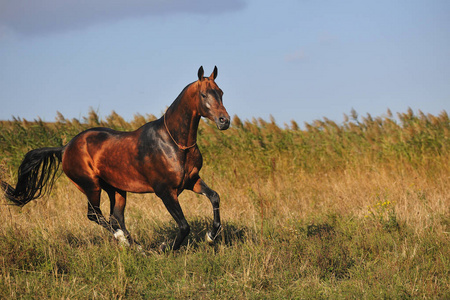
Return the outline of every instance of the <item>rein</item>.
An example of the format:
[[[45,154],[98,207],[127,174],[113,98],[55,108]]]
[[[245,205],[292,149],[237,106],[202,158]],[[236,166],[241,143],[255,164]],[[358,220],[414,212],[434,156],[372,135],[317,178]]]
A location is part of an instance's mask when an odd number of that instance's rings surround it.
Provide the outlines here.
[[[187,150],[196,146],[196,141],[193,145],[189,146],[183,146],[177,143],[174,138],[171,134],[167,126],[166,122],[165,113],[163,117],[165,128],[173,142],[177,145],[179,149],[183,150]]]

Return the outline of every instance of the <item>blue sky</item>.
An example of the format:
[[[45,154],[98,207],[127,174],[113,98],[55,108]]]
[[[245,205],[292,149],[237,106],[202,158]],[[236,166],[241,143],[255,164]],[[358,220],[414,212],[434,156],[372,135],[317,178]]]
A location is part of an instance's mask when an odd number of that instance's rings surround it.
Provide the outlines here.
[[[293,120],[301,124],[325,117],[340,122],[353,107],[359,114],[384,115],[388,108],[393,112],[405,112],[408,108],[434,114],[450,110],[450,1],[419,0],[377,1],[289,0],[274,1],[238,0],[217,1],[209,0],[107,0],[77,1],[45,0],[32,2],[23,0],[0,0],[0,119],[5,120],[15,117],[53,121],[58,110],[67,118],[83,118],[91,107],[104,117],[115,111],[129,121],[136,113],[160,116],[186,85],[196,80],[198,68],[203,65],[207,74],[217,65],[220,72],[216,81],[224,92],[224,104],[231,115],[238,115],[241,119],[262,118],[268,120],[271,114],[281,126]]]

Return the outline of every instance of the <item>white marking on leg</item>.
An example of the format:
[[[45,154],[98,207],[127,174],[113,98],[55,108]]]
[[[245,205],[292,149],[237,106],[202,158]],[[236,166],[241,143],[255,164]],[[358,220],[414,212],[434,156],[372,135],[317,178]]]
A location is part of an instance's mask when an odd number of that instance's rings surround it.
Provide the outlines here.
[[[206,241],[209,242],[207,243],[211,245],[214,244],[214,240],[209,232],[207,232],[206,235]]]
[[[121,243],[127,245],[125,246],[130,246],[130,244],[127,238],[126,238],[124,233],[123,230],[119,229],[114,233],[114,237]]]

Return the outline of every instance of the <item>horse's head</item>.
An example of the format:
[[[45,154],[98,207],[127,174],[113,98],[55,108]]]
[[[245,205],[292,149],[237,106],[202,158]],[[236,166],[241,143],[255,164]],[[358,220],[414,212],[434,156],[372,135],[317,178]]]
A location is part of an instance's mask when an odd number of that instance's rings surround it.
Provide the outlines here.
[[[199,104],[198,108],[201,116],[205,117],[215,122],[218,129],[223,130],[228,129],[230,124],[230,117],[225,108],[222,101],[223,92],[214,81],[217,76],[217,67],[215,67],[213,73],[208,77],[203,77],[204,73],[203,67],[200,67],[198,71],[198,94]]]

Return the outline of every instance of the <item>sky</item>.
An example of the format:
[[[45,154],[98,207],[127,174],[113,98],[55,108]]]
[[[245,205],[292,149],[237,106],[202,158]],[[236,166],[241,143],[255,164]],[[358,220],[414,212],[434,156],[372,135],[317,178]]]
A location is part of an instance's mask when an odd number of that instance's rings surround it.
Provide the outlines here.
[[[230,115],[237,115],[243,120],[258,118],[268,120],[272,115],[280,126],[293,120],[301,125],[325,117],[340,123],[353,108],[360,115],[385,116],[389,108],[393,113],[406,112],[408,108],[436,115],[444,110],[450,113],[450,0],[386,0],[372,1],[350,0],[282,0],[278,1],[256,0],[92,0],[88,1],[72,0],[0,0],[0,120],[21,119],[54,121],[58,111],[68,119],[85,117],[92,107],[103,119],[113,111],[130,121],[135,114],[160,116],[186,86],[197,79],[198,67],[203,66],[208,76],[216,65],[218,69],[217,83],[224,92],[223,101]]]

